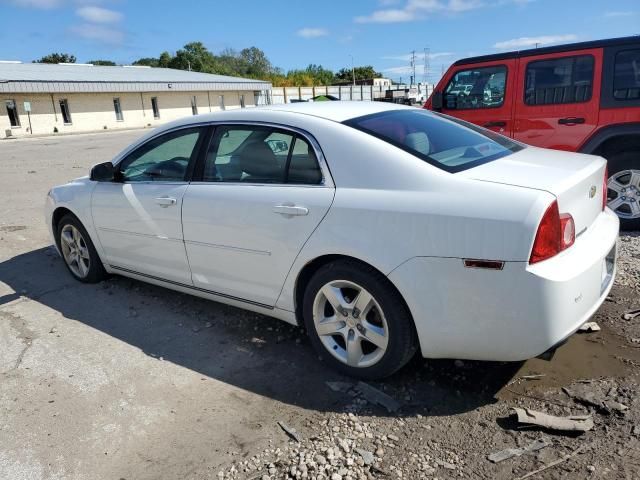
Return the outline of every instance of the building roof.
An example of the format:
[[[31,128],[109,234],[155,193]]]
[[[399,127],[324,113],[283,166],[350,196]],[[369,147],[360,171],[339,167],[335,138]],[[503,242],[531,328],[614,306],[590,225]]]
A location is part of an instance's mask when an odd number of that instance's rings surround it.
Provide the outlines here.
[[[558,45],[554,46],[506,52],[481,56],[464,58],[455,62],[452,66],[504,60],[530,56],[565,52],[569,51],[590,49],[633,44],[637,45],[640,44],[640,35],[623,37],[582,42]]]
[[[237,90],[265,90],[271,88],[271,84],[265,81],[220,75],[163,68],[132,67],[122,66],[98,66],[75,64],[6,63],[0,62],[0,92],[39,92],[43,93],[76,92],[176,91],[218,90],[222,91]]]

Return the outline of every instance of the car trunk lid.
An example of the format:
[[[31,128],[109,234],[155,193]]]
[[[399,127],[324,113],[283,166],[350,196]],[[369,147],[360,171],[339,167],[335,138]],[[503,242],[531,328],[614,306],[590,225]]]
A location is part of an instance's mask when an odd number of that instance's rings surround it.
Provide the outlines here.
[[[557,198],[560,213],[568,213],[573,216],[577,237],[590,226],[602,210],[603,194],[603,182],[605,173],[606,161],[600,157],[529,147],[511,155],[484,164],[456,174],[472,179],[483,181],[510,185],[549,192]]]

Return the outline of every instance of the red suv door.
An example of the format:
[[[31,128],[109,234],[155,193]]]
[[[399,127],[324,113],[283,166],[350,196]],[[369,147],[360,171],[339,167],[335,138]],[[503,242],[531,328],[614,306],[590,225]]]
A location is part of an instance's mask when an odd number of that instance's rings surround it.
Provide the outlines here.
[[[541,147],[572,151],[576,151],[583,142],[597,128],[598,120],[602,63],[602,49],[592,49],[571,53],[567,52],[535,56],[520,57],[518,66],[517,87],[515,98],[515,112],[513,130],[513,137],[525,143]]]
[[[512,111],[516,60],[509,59],[495,62],[461,65],[457,68],[450,70],[448,79],[444,83],[442,112],[493,130],[507,136],[511,136],[512,126]]]

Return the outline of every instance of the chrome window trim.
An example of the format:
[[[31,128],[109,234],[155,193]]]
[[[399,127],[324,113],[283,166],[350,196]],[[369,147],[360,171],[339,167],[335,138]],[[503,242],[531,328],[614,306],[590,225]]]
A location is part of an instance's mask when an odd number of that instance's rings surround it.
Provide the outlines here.
[[[224,185],[269,186],[305,187],[320,188],[336,188],[332,177],[331,172],[321,147],[313,135],[305,130],[300,128],[272,122],[239,120],[235,121],[231,120],[227,121],[213,121],[195,122],[164,130],[138,143],[133,144],[115,157],[111,162],[117,167],[123,159],[135,150],[154,140],[163,135],[186,129],[202,127],[213,127],[233,125],[248,126],[256,126],[276,128],[298,134],[310,144],[313,149],[321,171],[322,177],[322,181],[317,184],[272,183],[227,182],[211,182],[197,181],[174,183],[175,184],[214,185]],[[170,182],[156,181],[150,182],[121,182],[124,183],[133,183],[140,184],[144,183],[157,184],[161,183],[166,185]]]
[[[232,126],[236,125],[243,126],[252,126],[276,128],[297,134],[307,141],[314,151],[322,176],[322,181],[317,184],[272,183],[229,182],[214,182],[194,181],[190,182],[195,185],[207,184],[208,185],[219,185],[223,184],[234,185],[261,186],[276,186],[330,188],[335,188],[335,184],[332,177],[328,164],[321,148],[315,137],[304,129],[287,125],[272,122],[239,120],[237,121],[229,120],[231,121],[220,121],[208,122],[208,124],[214,127],[223,126]]]

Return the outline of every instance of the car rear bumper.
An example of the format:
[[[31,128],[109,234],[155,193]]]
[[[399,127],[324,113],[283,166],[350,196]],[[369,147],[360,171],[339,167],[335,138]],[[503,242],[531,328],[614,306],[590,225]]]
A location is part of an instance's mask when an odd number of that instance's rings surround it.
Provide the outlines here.
[[[506,361],[516,361],[535,357],[561,342],[572,334],[596,312],[610,291],[615,275],[616,245],[619,227],[618,217],[607,208],[576,241],[572,247],[551,259],[532,265],[525,262],[506,262],[503,270],[492,270],[464,267],[462,260],[458,258],[415,257],[395,269],[389,276],[405,298],[414,318],[423,356],[431,358],[451,358]]]

